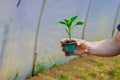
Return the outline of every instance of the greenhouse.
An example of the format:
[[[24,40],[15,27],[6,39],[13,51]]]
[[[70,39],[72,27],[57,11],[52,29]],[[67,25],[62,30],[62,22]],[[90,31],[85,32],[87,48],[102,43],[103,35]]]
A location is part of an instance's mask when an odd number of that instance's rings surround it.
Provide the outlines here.
[[[64,38],[73,38],[82,39],[86,41],[92,41],[90,42],[97,41],[106,39],[110,39],[112,38],[117,34],[118,30],[117,28],[120,23],[120,0],[10,0],[12,1],[6,0],[0,0],[0,80],[56,80],[120,80],[120,77],[116,75],[120,75],[120,57],[119,55],[114,57],[97,57],[98,59],[97,61],[96,56],[89,55],[85,54],[77,56],[76,55],[70,56],[66,56],[64,51],[61,49],[61,45],[60,41]],[[94,61],[94,65],[98,65],[96,66],[102,70],[97,72],[99,73],[95,73],[96,69],[89,72],[89,74],[85,74],[86,72],[90,70],[86,70],[87,67],[83,67],[82,64],[88,66],[85,64],[87,64],[86,60],[87,60],[89,64],[88,65],[93,63]],[[71,78],[72,74],[71,75],[68,73],[73,73],[76,69],[80,72],[84,71],[82,72],[84,73],[79,73],[75,78]],[[70,66],[75,65],[73,66],[75,70],[71,72],[63,67],[61,66],[66,66],[64,65]],[[76,64],[75,60],[79,62],[80,60],[82,68],[74,67],[77,65],[81,65],[77,63]],[[40,76],[44,74],[45,79],[38,76]],[[106,67],[104,65],[111,65],[107,68],[104,68]],[[63,69],[63,73],[57,73]],[[102,60],[106,60],[106,63],[107,64],[104,64],[105,62],[102,62]],[[90,56],[96,59],[96,60],[89,58]],[[52,70],[52,69],[57,67],[58,68],[53,71]],[[97,77],[100,73],[102,77]],[[74,28],[70,31],[69,27]],[[106,72],[102,74],[102,71],[106,71]],[[75,25],[72,26],[72,21]],[[52,77],[52,72],[55,75],[53,76]],[[105,73],[107,76],[102,75],[104,74]],[[70,67],[69,67],[67,68],[74,69]],[[38,78],[33,79],[35,78],[33,77],[38,77]],[[119,54],[120,52],[120,47],[119,49]],[[73,64],[71,65],[71,64],[73,60]],[[74,21],[75,19],[76,23]],[[116,62],[111,62],[114,61]],[[114,70],[109,70],[112,69]],[[114,72],[117,71],[116,73]]]

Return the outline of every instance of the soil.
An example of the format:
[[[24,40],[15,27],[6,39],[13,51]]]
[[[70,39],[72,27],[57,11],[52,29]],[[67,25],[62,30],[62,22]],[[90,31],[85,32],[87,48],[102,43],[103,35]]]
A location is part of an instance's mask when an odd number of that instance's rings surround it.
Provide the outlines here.
[[[61,65],[57,65],[54,67],[48,70],[46,70],[43,72],[38,74],[37,76],[31,77],[28,79],[26,80],[120,80],[120,76],[119,78],[120,72],[120,56],[110,57],[99,57],[91,55],[86,55],[88,56],[83,56],[75,59],[69,62],[65,63]]]
[[[66,41],[66,43],[72,43],[73,41],[73,43],[77,41],[72,40],[70,41]]]

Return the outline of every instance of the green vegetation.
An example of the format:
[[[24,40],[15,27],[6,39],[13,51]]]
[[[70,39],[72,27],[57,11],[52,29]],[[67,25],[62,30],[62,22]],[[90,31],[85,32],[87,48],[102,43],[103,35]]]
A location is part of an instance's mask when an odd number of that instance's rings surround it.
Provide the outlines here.
[[[76,59],[64,64],[65,65],[61,65],[53,64],[53,67],[55,67],[51,69],[42,73],[45,75],[49,77],[46,79],[50,80],[49,79],[51,76],[51,80],[120,80],[120,56],[110,57],[100,57],[89,55],[90,56],[85,56],[80,58],[76,58]],[[43,77],[40,75],[39,75],[39,76]]]
[[[53,64],[52,68],[55,67],[60,66],[57,64]]]
[[[19,71],[17,71],[13,79],[14,80],[18,80],[19,73],[17,72]],[[11,80],[11,78],[10,78],[6,80]]]
[[[68,75],[67,74],[63,74],[60,76],[61,77],[57,79],[59,80],[68,80]]]
[[[44,63],[37,62],[35,73],[37,75],[39,73],[43,72],[45,69]]]
[[[58,21],[59,24],[61,24],[65,25],[65,29],[68,35],[70,41],[71,41],[72,33],[72,28],[73,28],[79,25],[83,25],[83,22],[81,21],[77,21],[74,25],[73,22],[77,19],[78,15],[76,16],[74,16],[69,19],[63,19],[63,21]]]
[[[120,58],[119,58],[114,61],[118,64],[120,64]]]
[[[15,77],[14,76],[13,80],[17,80],[19,75],[18,71],[17,70]]]
[[[88,72],[88,77],[93,78],[97,77],[96,76],[96,73],[92,72],[90,72],[89,74]]]
[[[95,78],[96,77],[96,73],[91,71],[92,70],[90,70],[86,68],[77,68],[77,70],[81,73],[81,77],[84,79],[89,78]]]
[[[119,66],[115,67],[115,68],[112,75],[114,80],[120,80],[120,66]]]
[[[99,61],[99,62],[96,63],[97,68],[98,67],[102,67],[103,65],[103,63]]]

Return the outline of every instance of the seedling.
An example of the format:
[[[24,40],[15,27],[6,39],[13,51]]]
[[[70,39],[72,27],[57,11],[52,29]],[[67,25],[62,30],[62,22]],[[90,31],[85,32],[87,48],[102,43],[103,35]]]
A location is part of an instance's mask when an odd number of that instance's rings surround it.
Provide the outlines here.
[[[78,14],[77,16],[74,16],[69,19],[63,19],[63,21],[58,21],[59,24],[61,24],[65,25],[65,29],[67,34],[68,34],[69,41],[71,42],[72,34],[72,29],[77,26],[79,25],[83,25],[83,22],[81,21],[77,21],[74,25],[73,22],[78,18]]]
[[[65,51],[66,53],[75,53],[76,50],[76,42],[75,41],[72,41],[72,29],[75,28],[76,26],[78,26],[78,25],[83,25],[84,23],[82,21],[77,21],[76,23],[74,23],[76,19],[78,18],[78,15],[71,17],[70,19],[63,19],[63,21],[58,21],[59,24],[62,24],[65,25],[65,29],[67,34],[68,34],[68,38],[69,40],[65,44],[63,44],[64,47],[65,48]],[[74,23],[74,24],[73,23]],[[66,47],[65,47],[66,46]]]

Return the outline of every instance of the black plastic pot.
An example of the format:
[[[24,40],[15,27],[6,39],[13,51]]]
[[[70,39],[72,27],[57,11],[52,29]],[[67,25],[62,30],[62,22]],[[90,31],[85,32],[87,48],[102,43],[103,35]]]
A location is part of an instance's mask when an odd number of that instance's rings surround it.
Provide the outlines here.
[[[70,54],[74,54],[76,51],[76,42],[75,41],[73,42],[69,42],[63,43],[65,53]]]

